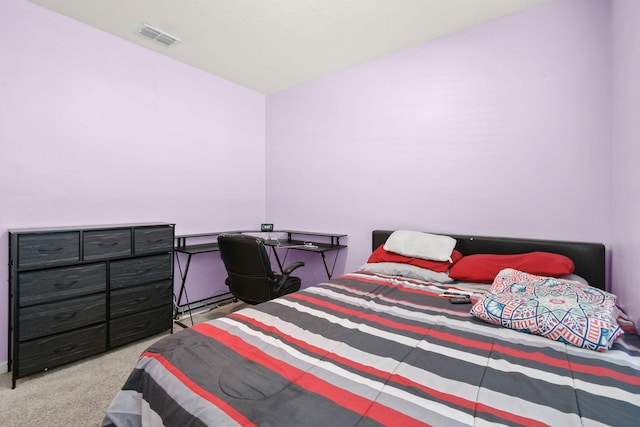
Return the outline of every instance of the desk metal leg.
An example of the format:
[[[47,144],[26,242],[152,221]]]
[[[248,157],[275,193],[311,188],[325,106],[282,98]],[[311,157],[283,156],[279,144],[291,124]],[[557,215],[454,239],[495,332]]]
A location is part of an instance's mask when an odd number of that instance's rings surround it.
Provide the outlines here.
[[[331,274],[328,268],[325,255],[324,252],[321,252],[322,259],[325,270],[329,280],[331,279]],[[336,257],[337,259],[337,254]]]
[[[275,256],[280,272],[280,274],[283,274],[283,267],[277,251],[276,249],[277,248],[272,246],[272,250]],[[286,256],[285,257],[286,259]]]
[[[328,278],[330,280],[335,269],[336,264],[339,253],[339,249],[336,249],[336,253],[331,270],[329,270],[326,257],[324,252],[319,252],[322,258],[324,268]],[[282,263],[278,254],[276,247],[271,247],[274,254],[279,268],[282,275],[283,268]],[[286,254],[285,257],[286,260]]]
[[[178,315],[178,311],[182,298],[183,293],[186,299],[189,310],[189,315],[193,327],[194,324],[193,318],[192,316],[188,298],[185,287],[186,281],[191,259],[192,254],[188,254],[184,272],[182,270],[178,254],[176,256],[181,277],[181,285],[178,297],[176,301],[174,313],[174,319],[176,319]],[[184,328],[188,328],[189,327],[180,322],[176,321],[175,323]]]
[[[328,267],[326,258],[324,252],[321,252],[321,254],[323,262],[324,267],[329,280],[331,280],[335,267],[339,253],[339,249],[338,249],[335,256],[332,267],[330,272]]]

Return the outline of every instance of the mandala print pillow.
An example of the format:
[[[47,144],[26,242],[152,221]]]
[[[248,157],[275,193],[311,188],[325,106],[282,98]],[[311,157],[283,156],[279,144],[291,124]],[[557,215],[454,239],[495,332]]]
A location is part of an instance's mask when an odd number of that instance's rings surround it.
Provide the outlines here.
[[[490,289],[471,309],[471,314],[484,321],[527,333],[539,335],[549,339],[597,351],[607,351],[617,337],[623,332],[616,320],[615,295],[603,291],[578,282],[534,275],[511,269],[504,269],[496,277]]]

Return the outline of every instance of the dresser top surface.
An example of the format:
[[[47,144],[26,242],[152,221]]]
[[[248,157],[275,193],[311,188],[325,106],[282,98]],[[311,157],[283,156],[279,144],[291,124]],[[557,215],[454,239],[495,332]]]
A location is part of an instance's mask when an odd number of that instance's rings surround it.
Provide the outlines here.
[[[32,233],[39,233],[62,232],[67,231],[90,230],[115,229],[121,228],[142,227],[167,226],[175,226],[171,223],[161,222],[148,222],[144,223],[134,223],[112,224],[89,225],[75,226],[42,227],[24,228],[18,228],[8,229],[9,234]]]

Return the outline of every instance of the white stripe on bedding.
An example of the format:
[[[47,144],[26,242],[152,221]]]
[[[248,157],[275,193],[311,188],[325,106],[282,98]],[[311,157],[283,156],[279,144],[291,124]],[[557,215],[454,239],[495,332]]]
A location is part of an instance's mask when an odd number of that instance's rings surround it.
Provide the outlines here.
[[[617,388],[589,383],[576,379],[575,384],[576,388],[598,395],[607,396],[612,398],[618,400],[632,404],[635,406],[640,406],[640,393],[633,393]]]
[[[477,398],[477,402],[515,415],[521,416],[528,413],[527,417],[531,417],[535,413],[535,420],[546,424],[550,426],[564,426],[562,427],[582,426],[582,419],[576,414],[572,413],[568,414],[547,406],[537,404],[515,396],[505,394],[485,388],[481,388]]]
[[[415,408],[424,408],[430,411],[438,414],[446,418],[452,419],[467,425],[473,425],[474,416],[468,413],[455,409],[450,406],[434,401],[421,398],[404,390],[387,385],[384,389],[383,393],[399,398],[405,407],[408,401],[417,407]]]
[[[141,419],[142,412],[147,412],[147,410],[143,409],[143,405],[147,407],[146,402],[143,402],[141,393],[133,390],[123,390],[118,393],[118,399],[114,400],[109,407],[106,415],[108,420],[116,426],[118,427],[128,425],[130,420],[141,425],[140,419]],[[153,420],[151,420],[151,426],[153,426]],[[157,423],[154,425],[162,425]]]
[[[166,427],[162,419],[159,414],[154,411],[144,399],[141,399],[141,425],[147,427]]]

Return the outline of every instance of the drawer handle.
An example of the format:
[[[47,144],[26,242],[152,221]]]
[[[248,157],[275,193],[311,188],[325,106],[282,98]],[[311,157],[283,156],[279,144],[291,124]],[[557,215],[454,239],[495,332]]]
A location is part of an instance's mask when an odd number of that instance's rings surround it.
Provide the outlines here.
[[[54,319],[61,322],[67,321],[71,319],[77,315],[77,312],[72,312],[70,313],[62,313],[54,316]]]
[[[135,329],[143,329],[147,328],[150,324],[150,322],[145,322],[147,323],[141,324],[134,326]]]
[[[134,301],[137,303],[141,303],[146,301],[150,298],[150,294],[149,296],[145,296],[136,298]]]
[[[164,239],[156,239],[154,240],[149,240],[146,242],[151,243],[160,243],[164,241]]]
[[[63,247],[59,247],[57,248],[52,248],[38,249],[38,252],[41,253],[52,253],[61,251],[65,248]]]
[[[54,286],[55,288],[62,289],[67,289],[72,287],[79,282],[77,281],[79,280],[73,280],[75,281],[64,283],[55,283]]]
[[[116,241],[117,242],[105,243],[98,243],[98,246],[101,247],[113,247],[118,245],[120,243]]]
[[[65,354],[70,352],[76,349],[78,346],[77,344],[73,344],[67,346],[56,349],[53,351],[57,354]]]

